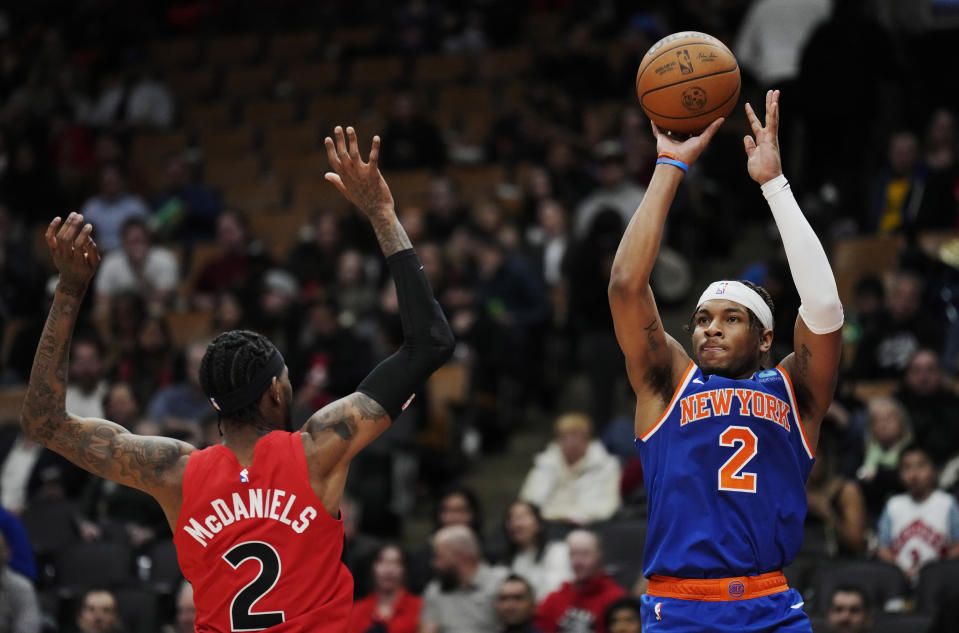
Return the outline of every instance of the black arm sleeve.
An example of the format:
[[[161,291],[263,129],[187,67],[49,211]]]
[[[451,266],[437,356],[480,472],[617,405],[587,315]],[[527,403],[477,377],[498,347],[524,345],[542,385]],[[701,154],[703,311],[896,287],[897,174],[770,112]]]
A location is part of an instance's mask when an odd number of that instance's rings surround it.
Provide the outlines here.
[[[391,255],[387,260],[396,288],[404,338],[403,344],[395,353],[377,365],[358,387],[357,391],[365,394],[381,405],[390,416],[391,420],[396,418],[421,384],[452,355],[454,344],[452,331],[438,303],[434,297],[417,255],[412,248]]]

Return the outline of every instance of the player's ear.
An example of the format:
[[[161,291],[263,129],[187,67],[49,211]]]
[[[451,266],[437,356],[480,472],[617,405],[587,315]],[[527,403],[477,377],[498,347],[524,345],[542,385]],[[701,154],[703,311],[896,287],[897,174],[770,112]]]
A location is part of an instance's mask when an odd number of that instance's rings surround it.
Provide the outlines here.
[[[282,400],[281,386],[280,382],[275,375],[272,379],[269,389],[269,396],[272,401],[277,405],[281,404]]]
[[[760,335],[760,351],[764,354],[770,350],[773,340],[774,336],[774,331],[771,329],[764,329]]]

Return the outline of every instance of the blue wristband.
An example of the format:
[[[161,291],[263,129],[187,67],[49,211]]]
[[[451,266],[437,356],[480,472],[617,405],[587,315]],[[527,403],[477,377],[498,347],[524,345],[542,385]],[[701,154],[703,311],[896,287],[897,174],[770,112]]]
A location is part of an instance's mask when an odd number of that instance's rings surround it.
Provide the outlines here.
[[[684,173],[688,173],[689,168],[687,164],[679,160],[671,158],[665,157],[661,157],[656,160],[656,164],[666,164],[674,166],[681,169]]]

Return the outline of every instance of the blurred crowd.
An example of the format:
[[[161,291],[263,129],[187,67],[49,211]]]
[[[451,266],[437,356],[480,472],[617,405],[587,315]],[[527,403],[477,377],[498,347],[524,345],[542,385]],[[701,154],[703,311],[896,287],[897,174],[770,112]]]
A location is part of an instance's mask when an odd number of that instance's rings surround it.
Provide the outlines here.
[[[959,171],[955,125],[959,87],[943,78],[959,14],[935,13],[940,3],[851,0],[690,0],[642,3],[564,0],[433,2],[196,1],[135,3],[89,0],[76,3],[30,3],[0,10],[0,386],[16,391],[27,379],[56,277],[39,236],[52,217],[79,209],[92,224],[104,256],[71,345],[67,407],[77,415],[108,418],[138,433],[171,435],[202,447],[219,441],[216,416],[199,388],[198,369],[207,341],[225,328],[252,328],[272,339],[288,360],[298,422],[348,392],[402,340],[396,297],[370,228],[323,180],[322,138],[337,124],[357,124],[362,141],[382,135],[382,166],[405,226],[458,339],[454,360],[353,466],[344,511],[347,561],[357,578],[355,631],[636,631],[645,509],[642,468],[632,443],[632,403],[606,297],[609,269],[623,229],[645,193],[655,157],[654,141],[634,95],[635,71],[648,46],[674,30],[701,30],[726,41],[742,64],[742,98],[757,103],[766,88],[781,88],[784,171],[832,257],[846,308],[844,367],[809,482],[807,533],[794,582],[815,590],[823,561],[883,561],[902,569],[904,604],[877,604],[871,592],[847,586],[834,595],[863,603],[859,611],[923,611],[918,589],[924,567],[959,555],[959,399],[954,382],[959,363],[959,257],[952,241],[959,226]],[[143,632],[163,622],[187,632],[192,594],[173,579],[155,584],[171,533],[158,506],[142,493],[101,480],[24,439],[12,417],[0,429],[0,493],[7,560],[0,599],[0,632],[6,630],[14,590],[39,595],[36,627],[87,632],[122,630],[123,597],[64,572],[63,551],[93,544],[121,544],[129,558],[128,574],[162,596]],[[709,268],[764,284],[774,298],[778,323],[791,324],[799,304],[761,197],[740,162],[746,119],[737,109],[683,182],[652,283],[663,312],[683,316]],[[509,451],[511,435],[535,417],[553,426],[494,535],[479,510],[484,491],[453,486],[477,461]],[[426,506],[435,508],[435,532],[427,543],[406,542],[402,518]],[[792,350],[789,325],[777,330],[775,357]],[[764,243],[733,260],[738,241],[748,234]],[[815,612],[832,619],[833,594],[820,593]],[[65,532],[51,536],[49,516],[66,517]],[[253,115],[264,102],[283,123]],[[573,383],[585,385],[582,401],[569,397]],[[323,69],[325,80],[306,81],[310,69]],[[923,614],[934,625],[937,602]]]

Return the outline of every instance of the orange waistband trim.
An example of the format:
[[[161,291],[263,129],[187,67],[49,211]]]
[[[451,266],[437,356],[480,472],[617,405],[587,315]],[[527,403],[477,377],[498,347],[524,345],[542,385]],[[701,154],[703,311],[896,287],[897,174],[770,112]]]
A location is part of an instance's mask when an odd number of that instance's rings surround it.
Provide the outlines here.
[[[650,578],[646,593],[651,596],[702,601],[729,601],[749,599],[781,592],[790,588],[781,570],[760,575],[717,579],[687,579],[656,575]]]

